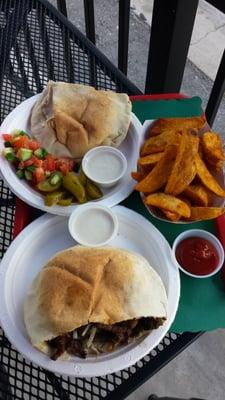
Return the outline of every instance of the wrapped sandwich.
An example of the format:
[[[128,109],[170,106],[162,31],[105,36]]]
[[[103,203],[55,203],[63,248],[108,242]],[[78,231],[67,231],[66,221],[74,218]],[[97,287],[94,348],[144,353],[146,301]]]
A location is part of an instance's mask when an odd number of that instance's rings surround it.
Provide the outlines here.
[[[166,319],[167,298],[164,286],[161,279],[145,258],[137,254],[119,249],[106,247],[102,248],[95,248],[76,246],[56,254],[39,273],[31,285],[24,304],[24,319],[28,335],[33,346],[46,353],[54,360],[61,356],[70,354],[85,358],[88,355],[112,351],[139,338],[162,325]]]
[[[50,81],[33,108],[30,122],[32,135],[38,140],[41,146],[57,157],[67,157],[76,159],[80,159],[91,148],[101,145],[106,145],[118,147],[126,137],[131,119],[131,103],[127,94],[101,90],[96,90],[92,87],[84,85]]]

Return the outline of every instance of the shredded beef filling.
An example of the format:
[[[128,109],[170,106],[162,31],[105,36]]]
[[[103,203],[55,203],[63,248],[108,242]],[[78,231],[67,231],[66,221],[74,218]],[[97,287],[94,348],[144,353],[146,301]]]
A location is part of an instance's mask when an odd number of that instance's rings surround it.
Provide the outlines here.
[[[108,351],[109,352],[115,350],[118,346],[127,344],[131,341],[162,325],[165,319],[163,318],[146,318],[142,318],[125,321],[111,325],[107,325],[96,323],[90,324],[77,329],[76,331],[64,334],[53,339],[48,342],[51,352],[51,359],[55,360],[62,355],[65,351],[81,358],[85,358],[87,354],[95,353],[96,354]],[[76,338],[74,338],[74,332],[76,332]]]
[[[82,341],[78,339],[73,339],[73,334],[71,333],[67,333],[65,334],[57,337],[48,342],[50,346],[51,350],[51,359],[55,360],[59,357],[66,351],[71,354],[75,355],[81,358],[85,358],[86,354],[83,348]]]

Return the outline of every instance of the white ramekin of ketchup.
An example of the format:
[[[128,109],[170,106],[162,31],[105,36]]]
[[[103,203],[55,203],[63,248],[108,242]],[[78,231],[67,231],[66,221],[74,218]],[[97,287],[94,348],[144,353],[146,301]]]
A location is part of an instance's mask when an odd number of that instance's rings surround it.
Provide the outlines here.
[[[222,268],[224,261],[224,250],[218,238],[211,233],[207,231],[199,229],[192,229],[182,232],[175,240],[172,247],[172,256],[174,261],[183,272],[190,276],[197,278],[207,278],[217,273]]]

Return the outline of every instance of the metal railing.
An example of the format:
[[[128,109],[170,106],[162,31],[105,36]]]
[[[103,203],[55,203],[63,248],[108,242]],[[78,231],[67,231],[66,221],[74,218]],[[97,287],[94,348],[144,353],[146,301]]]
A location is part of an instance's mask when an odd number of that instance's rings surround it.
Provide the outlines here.
[[[148,59],[145,83],[145,93],[156,93],[179,92],[182,82],[186,62],[198,6],[198,0],[155,0],[154,2],[148,52]],[[118,31],[118,67],[125,75],[127,74],[128,58],[130,7],[130,0],[119,0]],[[225,90],[225,51],[224,51],[210,95],[206,109],[206,114],[208,122],[212,124],[214,120],[219,106]],[[83,0],[84,6],[85,25],[87,38],[95,44],[95,23],[94,0]],[[225,13],[225,0],[207,0],[212,6]],[[67,11],[66,0],[57,0],[58,10],[67,16]]]

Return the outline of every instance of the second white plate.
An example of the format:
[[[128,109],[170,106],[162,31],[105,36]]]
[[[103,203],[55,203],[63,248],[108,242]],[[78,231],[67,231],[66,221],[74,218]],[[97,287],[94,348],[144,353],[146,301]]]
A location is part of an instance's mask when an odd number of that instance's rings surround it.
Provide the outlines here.
[[[6,253],[1,263],[0,274],[0,317],[1,325],[9,339],[22,355],[40,366],[55,373],[76,376],[89,377],[108,374],[129,367],[152,350],[160,342],[167,332],[173,321],[177,310],[180,292],[180,281],[178,268],[173,264],[171,256],[171,249],[168,243],[159,231],[145,218],[133,211],[121,206],[117,206],[112,209],[117,215],[119,223],[118,235],[110,243],[111,247],[123,248],[137,253],[145,257],[153,268],[158,272],[162,279],[166,289],[168,299],[167,320],[165,324],[152,332],[142,340],[128,345],[116,351],[96,357],[89,357],[84,360],[74,356],[69,360],[64,361],[60,360],[53,361],[47,356],[38,350],[32,347],[27,335],[23,318],[23,306],[25,297],[32,281],[45,264],[49,258],[59,251],[77,244],[71,237],[68,230],[68,219],[63,217],[47,215],[40,217],[23,230],[12,243]]]

